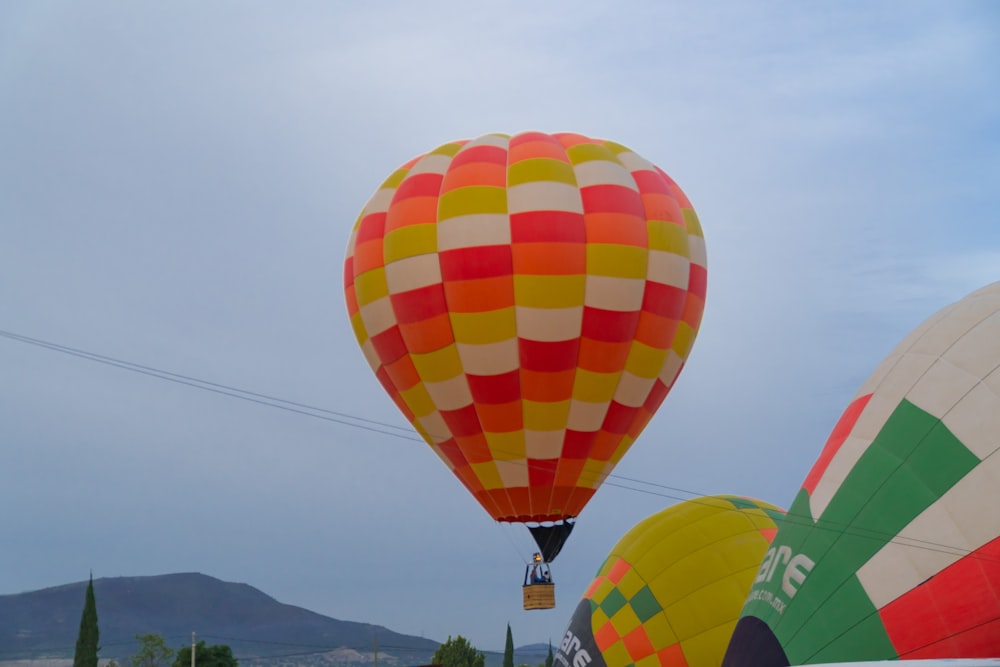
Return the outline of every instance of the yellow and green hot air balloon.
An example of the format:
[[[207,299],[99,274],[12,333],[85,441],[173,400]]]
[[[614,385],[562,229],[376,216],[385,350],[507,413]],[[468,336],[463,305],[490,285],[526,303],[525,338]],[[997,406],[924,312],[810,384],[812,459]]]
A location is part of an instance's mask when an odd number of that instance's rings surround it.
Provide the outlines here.
[[[614,546],[576,608],[557,652],[557,662],[564,667],[719,667],[749,589],[784,511],[765,502],[735,496],[719,495],[691,499],[665,509],[639,522]]]

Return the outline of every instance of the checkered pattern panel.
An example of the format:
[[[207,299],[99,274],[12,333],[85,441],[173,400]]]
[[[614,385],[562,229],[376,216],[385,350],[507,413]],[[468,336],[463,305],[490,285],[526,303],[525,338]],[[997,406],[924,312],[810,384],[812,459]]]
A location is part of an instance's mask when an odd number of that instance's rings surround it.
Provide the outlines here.
[[[671,388],[690,351],[704,308],[706,265],[702,230],[687,198],[663,171],[619,144],[572,134],[528,132],[510,136],[495,134],[446,144],[405,164],[387,179],[361,212],[348,244],[344,281],[348,313],[363,353],[386,391],[436,453],[496,520],[544,521],[576,516],[640,433]]]
[[[627,533],[612,550],[582,597],[590,602],[589,629],[607,667],[657,666],[719,666],[746,595],[783,512],[779,508],[756,500],[730,496],[713,496],[689,500],[664,510],[640,522]],[[571,629],[585,621],[574,616]]]

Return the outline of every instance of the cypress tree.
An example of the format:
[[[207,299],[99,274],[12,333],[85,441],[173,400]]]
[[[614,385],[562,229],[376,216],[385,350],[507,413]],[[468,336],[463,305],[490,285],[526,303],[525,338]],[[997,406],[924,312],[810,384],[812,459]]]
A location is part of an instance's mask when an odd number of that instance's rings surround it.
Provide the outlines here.
[[[547,656],[545,660],[544,667],[552,667],[554,658],[553,654],[551,640],[548,646],[548,651]]]
[[[99,636],[98,621],[93,585],[92,572],[90,578],[86,592],[85,603],[82,614],[78,638],[76,643],[73,667],[98,667]]]
[[[507,627],[505,649],[503,659],[502,667],[514,667],[514,648],[511,629],[508,621]]]

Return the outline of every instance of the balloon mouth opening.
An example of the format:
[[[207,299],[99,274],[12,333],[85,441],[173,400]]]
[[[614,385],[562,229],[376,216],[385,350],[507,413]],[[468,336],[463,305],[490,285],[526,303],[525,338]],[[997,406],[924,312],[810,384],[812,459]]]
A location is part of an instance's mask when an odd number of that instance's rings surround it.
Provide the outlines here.
[[[570,534],[575,524],[575,517],[570,517],[553,521],[531,522],[525,522],[534,539],[545,562],[551,563],[559,553]]]
[[[529,529],[535,527],[542,527],[549,528],[557,526],[572,525],[576,522],[576,516],[571,516],[567,517],[563,516],[527,515],[510,515],[496,518],[497,522],[512,523],[520,523],[526,525]]]
[[[548,528],[565,525],[574,525],[576,518],[574,517],[568,517],[564,519],[550,520],[527,520],[523,522],[530,528],[533,527],[544,527]]]

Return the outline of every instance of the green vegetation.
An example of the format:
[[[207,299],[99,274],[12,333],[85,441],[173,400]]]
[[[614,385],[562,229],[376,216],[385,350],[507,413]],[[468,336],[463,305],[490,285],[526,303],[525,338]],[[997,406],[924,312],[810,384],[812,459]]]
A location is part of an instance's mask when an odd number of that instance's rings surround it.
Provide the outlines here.
[[[514,667],[514,647],[511,628],[508,621],[506,632],[506,640],[503,660],[502,667]]]
[[[195,648],[195,661],[196,667],[238,667],[238,660],[234,658],[230,645],[218,645],[206,646],[204,641],[198,641]],[[185,646],[178,651],[171,667],[191,667],[191,646]]]
[[[131,667],[167,667],[172,664],[175,653],[174,649],[166,646],[164,638],[158,634],[148,633],[134,636],[140,643],[139,651],[131,656],[130,663]]]
[[[485,667],[485,655],[469,643],[467,639],[460,635],[453,638],[449,635],[448,639],[438,647],[432,658],[432,663],[442,665],[446,667]]]
[[[81,618],[79,633],[76,643],[74,657],[74,667],[98,667],[99,634],[97,610],[93,587],[93,579],[91,574],[85,597],[85,602]]]

